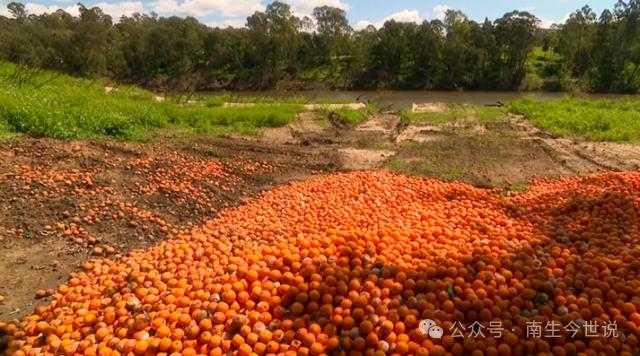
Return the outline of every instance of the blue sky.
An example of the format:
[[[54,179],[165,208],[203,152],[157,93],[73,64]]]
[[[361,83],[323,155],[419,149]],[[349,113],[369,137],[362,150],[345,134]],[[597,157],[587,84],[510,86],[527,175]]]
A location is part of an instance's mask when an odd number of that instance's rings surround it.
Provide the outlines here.
[[[544,0],[445,0],[423,1],[414,0],[384,1],[350,0],[286,0],[298,15],[309,15],[315,6],[328,5],[345,9],[353,27],[361,28],[369,24],[380,26],[385,20],[393,18],[399,21],[420,21],[441,17],[447,8],[460,9],[471,18],[480,21],[486,17],[494,19],[509,11],[516,9],[530,11],[541,19],[544,26],[563,21],[567,15],[586,4],[592,7],[598,14],[604,9],[613,7],[615,0]],[[118,19],[123,14],[154,11],[162,15],[195,16],[203,22],[213,26],[242,26],[247,16],[258,10],[262,10],[271,1],[267,0],[86,0],[82,2],[88,6],[100,6],[107,13]],[[29,13],[51,12],[58,8],[62,8],[71,13],[77,11],[75,6],[76,0],[23,0]],[[11,0],[0,0],[2,7],[0,14],[8,15],[5,6]]]

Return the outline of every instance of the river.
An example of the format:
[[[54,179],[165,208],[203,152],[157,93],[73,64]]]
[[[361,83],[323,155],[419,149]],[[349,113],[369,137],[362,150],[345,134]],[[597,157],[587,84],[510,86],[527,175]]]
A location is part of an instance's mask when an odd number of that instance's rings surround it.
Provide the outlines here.
[[[227,92],[240,96],[251,96],[281,98],[291,96],[301,96],[311,101],[321,99],[342,102],[346,101],[351,102],[359,101],[375,103],[379,107],[400,110],[410,107],[414,103],[426,103],[439,102],[459,104],[492,105],[500,102],[505,103],[526,96],[530,96],[542,100],[547,100],[567,97],[567,93],[553,92],[475,91],[311,91],[289,92],[267,91],[259,92],[248,91],[244,92]],[[626,96],[614,94],[582,94],[579,96],[590,99],[609,98],[621,98]]]

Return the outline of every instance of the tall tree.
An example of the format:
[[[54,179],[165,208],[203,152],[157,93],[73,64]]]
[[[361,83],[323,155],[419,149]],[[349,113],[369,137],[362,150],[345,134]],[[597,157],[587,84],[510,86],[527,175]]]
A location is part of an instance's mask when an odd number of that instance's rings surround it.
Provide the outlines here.
[[[346,16],[346,12],[338,8],[326,6],[317,7],[313,10],[313,14],[316,24],[316,30],[319,41],[319,49],[317,56],[321,58],[321,63],[326,64],[331,64],[331,69],[335,71],[335,65],[337,57],[344,54],[348,46],[347,42],[352,31]]]
[[[593,47],[593,59],[594,67],[591,71],[593,74],[593,85],[597,91],[609,91],[614,89],[618,74],[622,71],[622,67],[620,49],[617,42],[616,29],[615,21],[612,13],[607,9],[600,15],[595,41],[598,45]]]
[[[106,50],[108,49],[109,33],[112,29],[112,20],[110,16],[103,13],[99,7],[86,8],[82,3],[78,4],[80,14],[79,19],[73,32],[72,41],[74,45],[73,50],[68,61],[68,67],[72,73],[80,75],[95,76],[103,75],[106,71],[107,67],[107,59]]]
[[[525,66],[528,54],[534,43],[534,36],[539,23],[539,19],[527,12],[517,11],[513,11],[496,20],[494,27],[495,39],[498,51],[494,58],[500,65],[500,70],[497,83],[500,88],[509,89],[517,89],[526,74]]]
[[[596,15],[588,5],[571,14],[569,18],[561,29],[558,50],[566,59],[566,70],[570,72],[572,77],[582,78],[592,66],[592,53],[594,42],[594,38],[597,30],[596,25]]]
[[[258,67],[264,80],[266,74],[271,82],[278,77],[280,72],[284,71],[292,74],[297,70],[295,61],[299,44],[299,31],[301,24],[300,20],[292,14],[291,9],[289,5],[279,1],[276,1],[268,5],[265,12],[256,12],[247,19],[247,26],[249,29],[254,47],[252,55],[255,56]]]
[[[412,59],[411,61],[410,76],[413,83],[413,87],[420,89],[433,89],[437,84],[443,72],[442,53],[443,40],[439,32],[439,29],[429,22],[424,21],[416,30],[414,36],[410,39]]]
[[[640,89],[640,0],[620,0],[611,11],[604,11],[598,21],[589,6],[579,9],[563,24],[539,30],[537,18],[528,12],[513,11],[492,22],[487,19],[480,23],[470,20],[460,11],[448,10],[444,19],[419,24],[389,21],[379,29],[372,26],[356,31],[351,30],[345,10],[324,5],[313,10],[313,18],[297,18],[286,3],[275,1],[249,17],[245,28],[211,28],[192,18],[160,17],[156,14],[133,14],[114,21],[97,7],[88,8],[79,3],[79,15],[74,16],[61,10],[41,15],[29,14],[24,5],[16,2],[8,4],[9,16],[0,16],[0,59],[90,77],[107,77],[157,88],[173,88],[178,90],[207,89],[224,87],[269,89],[288,81],[298,84],[313,81],[335,88],[466,89],[519,89],[527,75],[537,80],[527,81],[565,90],[574,88],[603,91],[636,92]]]
[[[473,28],[472,23],[462,12],[454,10],[447,10],[442,26],[445,38],[442,56],[444,71],[440,81],[440,86],[449,89],[462,89],[471,85],[474,81],[475,74],[481,66],[480,57],[476,47],[473,42],[472,32]]]
[[[378,85],[384,87],[397,85],[403,87],[407,85],[407,75],[410,69],[413,56],[411,52],[411,39],[415,38],[415,34],[418,26],[414,23],[399,22],[391,20],[386,22],[382,28],[377,33],[377,37],[371,49],[370,57],[372,68],[376,73]]]

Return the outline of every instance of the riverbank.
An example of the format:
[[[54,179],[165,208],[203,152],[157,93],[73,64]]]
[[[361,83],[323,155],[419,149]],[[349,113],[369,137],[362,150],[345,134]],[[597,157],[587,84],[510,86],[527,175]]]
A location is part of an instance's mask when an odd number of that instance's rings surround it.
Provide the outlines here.
[[[376,112],[405,111],[414,104],[427,103],[439,103],[453,106],[438,119],[427,115],[424,120],[451,120],[456,114],[467,115],[466,111],[472,111],[481,116],[485,114],[491,116],[491,110],[477,104],[506,105],[507,110],[524,115],[540,128],[561,136],[586,138],[601,141],[635,141],[640,139],[640,130],[637,126],[637,110],[640,98],[613,96],[590,96],[583,99],[567,98],[556,99],[558,94],[541,93],[536,97],[521,98],[518,93],[502,93],[390,92],[278,93],[265,93],[261,96],[252,96],[259,93],[223,93],[216,95],[199,95],[188,97],[163,97],[137,87],[121,86],[109,86],[105,83],[74,78],[50,72],[19,68],[3,62],[0,66],[0,137],[7,139],[13,133],[22,133],[37,137],[49,137],[61,139],[86,138],[112,138],[143,141],[151,139],[158,130],[175,130],[198,135],[202,134],[220,137],[234,135],[261,135],[265,129],[283,127],[292,123],[302,112],[319,111],[319,120],[338,119],[346,125],[358,124]],[[455,110],[461,103],[473,109]]]
[[[174,129],[189,131],[195,134],[206,134],[216,136],[226,136],[233,134],[258,135],[263,128],[283,126],[293,121],[299,113],[307,111],[300,100],[269,101],[262,98],[245,98],[244,102],[252,102],[252,107],[223,107],[224,101],[232,98],[225,96],[163,97],[142,89],[130,86],[115,86],[98,81],[74,78],[56,73],[20,67],[7,63],[0,63],[0,132],[22,133],[38,137],[49,137],[61,139],[86,138],[111,138],[141,140],[149,139],[155,130]]]

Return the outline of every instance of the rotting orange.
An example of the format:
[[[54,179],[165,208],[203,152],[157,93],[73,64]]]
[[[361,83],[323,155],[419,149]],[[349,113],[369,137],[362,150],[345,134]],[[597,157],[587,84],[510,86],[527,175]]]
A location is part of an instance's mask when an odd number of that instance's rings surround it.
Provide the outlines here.
[[[637,220],[640,209],[640,172],[609,173],[588,177],[534,182],[528,191],[517,194],[478,189],[463,184],[405,177],[383,172],[361,172],[331,176],[287,185],[241,207],[223,212],[221,216],[149,249],[132,252],[128,257],[115,261],[104,259],[93,261],[57,290],[52,303],[12,328],[13,348],[27,354],[40,350],[53,353],[73,351],[68,340],[75,340],[85,353],[110,354],[130,349],[137,354],[153,352],[192,354],[263,353],[318,354],[333,352],[419,354],[520,354],[597,352],[623,354],[638,354],[639,308],[640,227]],[[622,338],[568,338],[533,340],[526,337],[526,325],[533,321],[556,321],[564,324],[573,319],[616,323],[628,333]],[[420,320],[430,318],[448,332],[455,321],[470,325],[476,322],[486,328],[498,321],[507,328],[503,336],[459,341],[450,335],[434,341],[419,333]],[[73,231],[70,223],[62,231]]]

